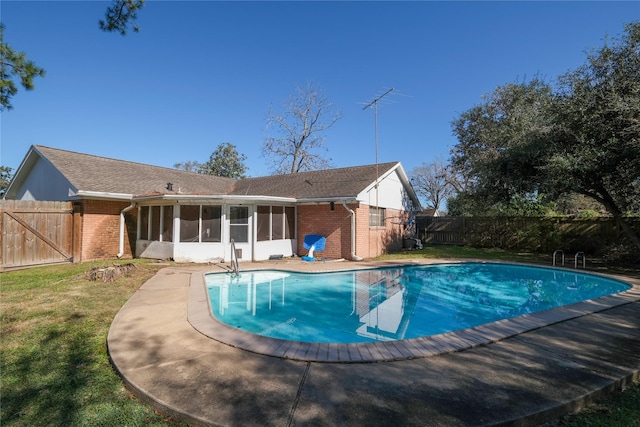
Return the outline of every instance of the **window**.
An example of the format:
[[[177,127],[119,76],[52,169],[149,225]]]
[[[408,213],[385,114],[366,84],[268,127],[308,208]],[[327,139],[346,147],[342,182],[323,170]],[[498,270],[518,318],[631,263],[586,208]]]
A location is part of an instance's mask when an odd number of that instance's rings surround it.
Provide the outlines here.
[[[221,242],[221,213],[222,211],[221,206],[202,206],[202,242]]]
[[[167,242],[171,242],[173,239],[173,206],[162,206],[163,213],[162,218],[162,232],[161,236],[163,241]]]
[[[273,206],[257,206],[257,240],[261,241],[291,239],[295,237],[295,207]]]
[[[274,206],[272,209],[272,240],[280,240],[284,238],[284,207],[278,206]]]
[[[173,238],[173,206],[141,206],[139,211],[140,213],[140,227],[139,240],[147,240],[171,242]]]
[[[385,227],[385,208],[382,208],[371,206],[369,208],[369,225],[372,227]]]
[[[205,205],[201,206],[197,205],[182,205],[180,212],[180,242],[221,242],[221,222],[222,210],[221,206],[211,205]]]
[[[160,241],[160,206],[150,206],[151,228],[151,233],[150,240],[156,241]]]
[[[201,206],[183,205],[180,210],[180,242],[198,242],[199,219],[200,207]]]
[[[232,239],[236,242],[248,242],[248,207],[238,206],[230,206],[230,239]]]
[[[140,233],[139,240],[148,240],[149,212],[149,206],[140,206]]]
[[[256,230],[257,241],[266,241],[270,240],[271,233],[270,226],[270,212],[271,214],[270,206],[257,206],[257,232]]]
[[[285,225],[285,234],[284,239],[291,239],[295,238],[295,207],[285,207],[285,219],[284,217]]]

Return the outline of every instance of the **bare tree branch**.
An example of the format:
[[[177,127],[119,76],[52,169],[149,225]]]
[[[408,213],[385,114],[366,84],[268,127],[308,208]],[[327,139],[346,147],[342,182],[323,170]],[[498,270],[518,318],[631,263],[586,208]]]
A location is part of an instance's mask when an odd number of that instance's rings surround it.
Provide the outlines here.
[[[306,89],[296,87],[296,93],[291,95],[282,113],[278,114],[270,110],[267,122],[267,128],[274,128],[278,136],[271,136],[265,139],[263,146],[263,155],[272,162],[273,173],[279,174],[299,172],[326,168],[330,166],[330,160],[316,151],[321,150],[326,151],[324,144],[324,132],[332,126],[341,118],[341,114],[322,95],[319,88],[308,82]]]

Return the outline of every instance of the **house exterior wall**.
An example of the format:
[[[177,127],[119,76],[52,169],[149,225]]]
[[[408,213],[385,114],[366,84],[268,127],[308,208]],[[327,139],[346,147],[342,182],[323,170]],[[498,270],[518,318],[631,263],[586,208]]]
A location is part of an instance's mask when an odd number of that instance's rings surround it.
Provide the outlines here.
[[[375,209],[375,206],[361,205],[356,211],[356,255],[365,258],[372,258],[393,251],[401,249],[402,245],[402,235],[404,226],[400,224],[407,215],[406,213],[400,210],[386,208],[386,218],[384,227],[373,227],[369,226],[369,209]]]
[[[343,259],[351,259],[351,215],[340,203],[336,203],[332,212],[329,204],[307,205],[298,206],[298,252],[300,256],[307,255],[308,250],[303,248],[304,236],[310,234],[319,234],[327,238],[325,250],[320,252],[316,252],[317,258]],[[391,251],[400,249],[402,245],[403,224],[398,224],[406,215],[403,211],[392,209],[386,209],[387,220],[384,227],[369,227],[369,206],[351,204],[347,206],[355,212],[356,220],[356,232],[355,255],[364,258],[372,258]]]
[[[267,260],[272,256],[277,256],[281,255],[284,257],[291,257],[297,250],[297,239],[284,239],[282,240],[262,241],[254,243],[253,251],[254,250],[253,258],[257,261],[262,260]]]
[[[69,195],[72,190],[68,181],[64,178],[60,172],[42,159],[38,157],[30,172],[22,183],[19,188],[15,189],[15,193],[7,196],[17,200],[65,201],[70,199]]]
[[[309,205],[299,205],[297,209],[297,222],[298,228],[297,233],[298,239],[297,252],[299,256],[305,256],[309,251],[303,247],[304,236],[311,234],[318,234],[323,236],[327,239],[324,251],[317,251],[313,257],[322,258],[340,259],[341,258],[350,259],[351,220],[349,212],[339,203],[335,203],[333,212],[329,203],[325,204]]]
[[[363,204],[371,206],[376,206],[393,209],[399,211],[409,209],[406,191],[396,169],[389,174],[381,179],[378,183],[378,188],[376,192],[375,183],[358,195],[357,199]]]
[[[119,251],[120,212],[131,203],[105,200],[99,200],[85,199],[80,202],[78,208],[81,213],[82,220],[81,233],[81,262],[115,258]],[[135,209],[125,214],[125,241],[123,258],[133,258],[132,249],[135,245],[135,237],[137,214]]]
[[[201,200],[193,206],[221,206],[221,220],[220,241],[211,242],[203,241],[181,241],[181,211],[185,202],[172,204],[173,208],[173,218],[163,218],[161,221],[172,221],[173,236],[165,241],[147,239],[135,241],[135,255],[140,258],[165,259],[173,258],[177,262],[213,263],[222,261],[230,263],[232,254],[230,239],[230,206],[239,206],[239,204],[222,204],[218,201],[210,202]],[[297,239],[282,239],[258,241],[256,236],[257,224],[257,205],[252,205],[243,204],[248,208],[249,220],[247,227],[247,231],[249,239],[247,242],[235,242],[239,262],[268,260],[272,256],[291,257],[297,250]],[[151,207],[166,206],[168,205],[141,205],[137,210],[142,220],[141,207]],[[151,222],[147,222],[150,232],[146,233],[141,231],[140,235],[151,235]],[[164,239],[163,234],[159,232],[158,237]],[[158,226],[163,226],[158,222]]]

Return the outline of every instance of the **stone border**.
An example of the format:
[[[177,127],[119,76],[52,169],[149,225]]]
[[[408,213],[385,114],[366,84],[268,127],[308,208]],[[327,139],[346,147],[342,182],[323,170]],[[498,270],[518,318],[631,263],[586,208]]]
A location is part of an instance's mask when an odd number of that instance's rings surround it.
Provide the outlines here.
[[[425,337],[396,341],[343,344],[312,343],[269,338],[233,328],[221,322],[214,317],[211,311],[204,276],[208,273],[192,274],[190,285],[188,307],[188,320],[192,327],[204,335],[219,342],[254,353],[286,359],[311,362],[340,363],[363,363],[396,361],[427,357],[470,349],[476,347],[493,343],[530,331],[568,320],[603,311],[618,306],[640,301],[640,283],[631,283],[629,279],[588,272],[578,271],[582,273],[600,276],[624,282],[632,287],[626,291],[553,309],[502,320],[462,330]],[[285,269],[272,268],[278,271],[293,271]],[[415,265],[405,263],[397,266]],[[353,270],[345,268],[337,271]]]

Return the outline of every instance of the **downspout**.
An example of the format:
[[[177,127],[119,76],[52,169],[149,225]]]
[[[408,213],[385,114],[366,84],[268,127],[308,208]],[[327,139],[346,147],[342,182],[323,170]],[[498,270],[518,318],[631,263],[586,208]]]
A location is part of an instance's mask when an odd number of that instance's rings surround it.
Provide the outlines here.
[[[120,218],[119,239],[119,252],[116,257],[119,259],[123,256],[124,252],[124,240],[125,222],[125,218],[124,214],[132,209],[136,206],[136,202],[132,202],[131,205],[123,209],[120,214]]]
[[[355,212],[347,206],[346,200],[343,200],[343,205],[346,210],[350,213],[351,217],[351,259],[354,261],[362,261],[363,258],[356,255],[355,254],[356,238],[355,231],[356,233]]]

